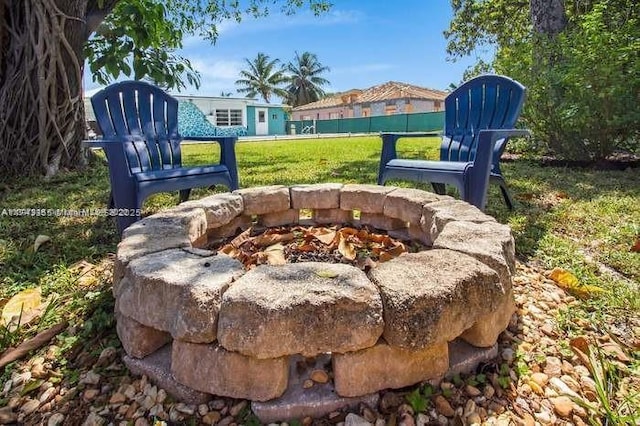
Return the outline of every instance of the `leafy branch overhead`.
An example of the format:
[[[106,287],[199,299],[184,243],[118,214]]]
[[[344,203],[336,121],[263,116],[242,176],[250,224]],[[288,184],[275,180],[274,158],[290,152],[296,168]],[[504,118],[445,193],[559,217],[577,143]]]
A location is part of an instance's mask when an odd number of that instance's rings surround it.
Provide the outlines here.
[[[143,0],[121,0],[113,3],[113,10],[97,28],[85,47],[85,51],[94,80],[104,85],[123,74],[138,79],[146,78],[166,88],[185,88],[187,83],[198,87],[200,82],[200,76],[188,59],[176,54],[176,50],[182,47],[183,38],[188,35],[197,35],[215,43],[218,36],[217,25],[226,20],[234,20],[238,22],[247,17],[263,17],[269,15],[269,9],[278,4],[280,13],[289,15],[306,5],[317,15],[329,9],[329,4],[323,0],[284,0],[280,1],[252,0],[244,2],[228,2],[217,0],[210,0],[203,2]]]

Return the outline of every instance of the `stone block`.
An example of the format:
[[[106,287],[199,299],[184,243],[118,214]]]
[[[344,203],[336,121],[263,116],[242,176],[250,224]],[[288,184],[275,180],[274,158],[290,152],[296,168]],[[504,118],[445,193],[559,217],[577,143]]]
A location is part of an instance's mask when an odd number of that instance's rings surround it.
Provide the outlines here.
[[[412,240],[420,242],[427,246],[431,246],[433,242],[431,240],[429,234],[425,233],[420,225],[410,224],[407,229],[408,233],[408,238]]]
[[[477,347],[491,347],[496,344],[498,337],[507,327],[516,308],[515,302],[512,289],[510,289],[496,310],[487,314],[480,316],[474,325],[470,328],[464,331],[460,337],[467,342]]]
[[[216,228],[229,223],[233,219],[243,213],[243,199],[239,194],[226,193],[209,196],[201,199],[189,201],[180,204],[180,207],[195,207],[205,209],[207,224],[208,228]]]
[[[282,211],[290,209],[290,195],[289,188],[279,185],[256,187],[237,190],[232,193],[241,195],[244,203],[244,214],[249,216],[254,215],[260,215]]]
[[[243,264],[225,255],[215,256],[198,254],[179,249],[173,249],[138,258],[130,262],[120,290],[117,305],[119,312],[149,327],[170,333],[174,338],[196,342],[212,342],[216,339],[218,313],[223,293],[235,279],[244,273]]]
[[[352,212],[347,210],[336,209],[315,209],[313,213],[313,220],[315,224],[349,224],[352,220]]]
[[[365,404],[371,407],[376,407],[379,401],[379,394],[373,393],[356,397],[347,398],[337,395],[332,381],[323,384],[315,382],[312,387],[307,388],[303,386],[305,380],[309,379],[311,371],[325,368],[331,361],[329,354],[324,354],[315,358],[312,364],[300,356],[290,356],[288,388],[281,397],[265,402],[252,401],[251,406],[252,411],[263,424],[302,419],[307,417],[320,418],[332,412],[339,411],[346,408],[356,408],[361,404]]]
[[[286,357],[271,359],[257,359],[228,351],[216,344],[198,344],[174,340],[171,365],[173,374],[177,381],[189,387],[200,391],[228,397],[261,401],[269,400],[280,396],[286,389],[288,378],[288,361]]]
[[[383,214],[384,204],[387,194],[397,188],[374,185],[348,184],[343,186],[340,192],[340,208],[344,210],[358,210],[365,213]]]
[[[176,381],[171,373],[171,345],[167,345],[154,353],[142,359],[136,359],[126,355],[122,358],[125,364],[132,374],[137,375],[146,375],[154,384],[163,389],[170,395],[177,400],[189,404],[197,405],[206,403],[212,399],[211,395],[187,387]]]
[[[277,266],[261,265],[249,271],[235,282],[223,296],[218,325],[218,339],[220,344],[228,350],[259,358],[274,358],[297,353],[307,356],[314,356],[321,353],[353,351],[371,346],[377,341],[382,331],[382,303],[377,289],[360,269],[347,265],[307,262]]]
[[[489,222],[496,222],[494,218],[485,214],[476,207],[461,200],[448,199],[427,204],[425,204],[420,222],[421,227],[423,228],[424,232],[429,234],[432,241],[434,241],[447,223],[457,221],[465,221],[478,223]]]
[[[158,233],[159,229],[163,229],[168,232],[176,228],[186,230],[189,240],[193,241],[198,239],[205,235],[207,230],[207,215],[204,208],[193,205],[184,205],[182,204],[154,214],[134,223],[123,231],[122,239],[125,239],[131,236],[141,234],[157,236],[164,234]]]
[[[171,336],[169,333],[148,327],[124,315],[116,313],[116,330],[119,338],[127,355],[136,358],[143,358],[165,345],[171,341]]]
[[[294,225],[298,223],[299,211],[295,209],[289,209],[284,211],[266,214],[259,216],[258,220],[258,224],[265,227],[276,227],[288,225]]]
[[[382,214],[374,214],[362,212],[360,216],[360,225],[367,225],[379,229],[389,231],[398,230],[402,230],[406,228],[407,224],[401,220],[389,217]]]
[[[383,212],[385,216],[395,218],[415,225],[419,225],[423,210],[423,205],[438,201],[445,197],[429,192],[411,188],[398,188],[393,191],[389,192],[385,200]]]
[[[512,276],[515,272],[515,243],[509,226],[493,222],[476,223],[459,221],[447,223],[434,241],[433,247],[454,250],[470,255],[492,268],[499,274],[505,289],[510,289]]]
[[[139,232],[123,238],[118,244],[116,257],[114,262],[113,283],[114,296],[121,279],[124,277],[126,268],[130,261],[148,254],[154,253],[170,249],[186,247],[191,247],[192,243],[186,229],[176,226],[156,226],[151,222],[147,222],[143,225],[136,226],[145,220],[134,223],[134,225]]]
[[[449,369],[446,375],[448,377],[452,377],[458,374],[468,374],[474,372],[481,363],[487,363],[495,359],[498,354],[498,345],[496,344],[489,348],[479,348],[471,345],[459,338],[449,342]]]
[[[253,223],[251,216],[242,215],[233,219],[227,224],[217,228],[213,228],[209,230],[208,235],[209,240],[224,239],[232,237],[237,235],[241,232],[251,227]]]
[[[382,340],[373,347],[354,352],[333,355],[333,364],[334,380],[336,391],[339,395],[347,397],[361,395],[389,388],[395,389],[404,387],[427,380],[441,378],[446,372],[449,366],[448,345],[444,342],[416,350],[409,350],[391,346]]]
[[[438,249],[406,254],[387,262],[380,264],[370,272],[371,279],[378,287],[382,296],[384,307],[384,338],[390,345],[408,349],[417,349],[452,340],[474,324],[479,317],[495,310],[504,297],[505,291],[495,271],[470,256],[455,251]]]
[[[335,183],[321,183],[323,184],[302,185],[298,185],[290,187],[291,201],[291,207],[294,209],[337,209],[340,205],[340,191],[343,185]]]

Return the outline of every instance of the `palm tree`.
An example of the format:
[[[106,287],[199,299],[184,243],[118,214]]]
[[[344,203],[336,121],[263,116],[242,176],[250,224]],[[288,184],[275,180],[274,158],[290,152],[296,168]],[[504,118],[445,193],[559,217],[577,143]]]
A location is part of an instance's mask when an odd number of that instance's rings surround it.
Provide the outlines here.
[[[285,74],[284,69],[282,65],[278,65],[280,61],[277,59],[270,60],[269,56],[263,53],[259,53],[252,61],[246,58],[244,59],[248,68],[240,72],[241,79],[236,80],[235,84],[240,86],[236,91],[240,93],[246,93],[248,97],[255,97],[259,94],[263,99],[268,104],[273,94],[274,95],[285,98],[287,93],[281,86],[288,82],[288,78]]]
[[[287,90],[288,94],[287,99],[288,103],[294,107],[317,101],[325,95],[322,86],[329,84],[329,81],[321,76],[322,73],[330,71],[328,67],[322,65],[319,61],[316,55],[309,52],[303,52],[301,56],[296,52],[294,61],[287,64],[287,70],[290,74],[289,78],[290,80]]]

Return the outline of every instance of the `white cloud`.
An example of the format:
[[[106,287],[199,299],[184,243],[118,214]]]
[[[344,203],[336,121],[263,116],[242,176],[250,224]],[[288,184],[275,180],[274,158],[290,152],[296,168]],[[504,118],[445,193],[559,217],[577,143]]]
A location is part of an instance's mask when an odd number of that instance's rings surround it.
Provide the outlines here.
[[[217,96],[222,92],[235,92],[235,81],[239,78],[239,74],[244,64],[240,61],[219,59],[210,57],[199,56],[191,59],[192,64],[196,70],[200,71],[201,81],[200,88],[196,90],[195,87],[189,87],[182,92],[184,93]]]

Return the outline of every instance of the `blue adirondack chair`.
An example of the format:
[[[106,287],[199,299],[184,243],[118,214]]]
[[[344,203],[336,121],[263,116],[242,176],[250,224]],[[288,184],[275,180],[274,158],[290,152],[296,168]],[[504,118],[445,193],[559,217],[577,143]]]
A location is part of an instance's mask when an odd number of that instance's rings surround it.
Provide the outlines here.
[[[181,163],[181,148],[182,137],[178,131],[178,101],[157,87],[141,81],[126,81],[111,85],[95,94],[91,99],[97,122],[102,132],[102,139],[85,142],[88,146],[101,148],[105,151],[109,166],[111,189],[110,206],[118,211],[117,222],[119,232],[140,218],[139,212],[145,199],[152,194],[161,192],[180,191],[180,202],[188,199],[191,188],[223,184],[231,190],[238,189],[238,175],[235,154],[236,137],[204,136],[189,136],[189,140],[212,141],[218,142],[221,148],[219,164],[197,167],[183,167]]]
[[[530,135],[527,130],[514,129],[525,99],[526,88],[516,81],[504,76],[496,75],[484,75],[469,80],[449,94],[445,100],[445,126],[440,152],[440,161],[397,159],[396,146],[398,139],[416,134],[382,133],[383,146],[378,177],[378,184],[383,185],[387,180],[395,179],[431,183],[436,193],[445,194],[445,184],[456,186],[462,199],[471,203],[481,209],[485,207],[489,182],[498,183],[508,208],[513,209],[513,202],[500,168],[500,158],[510,137],[521,137]]]

